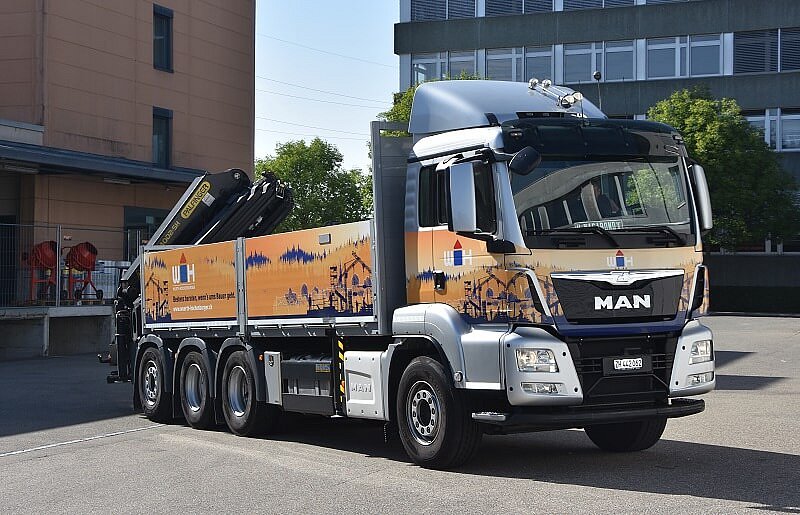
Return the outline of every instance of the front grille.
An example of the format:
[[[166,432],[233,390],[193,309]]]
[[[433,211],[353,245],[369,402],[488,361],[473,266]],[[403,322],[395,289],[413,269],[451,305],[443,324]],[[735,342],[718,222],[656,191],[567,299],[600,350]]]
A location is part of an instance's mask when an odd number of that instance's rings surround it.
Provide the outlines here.
[[[678,337],[667,335],[641,336],[595,339],[591,338],[567,340],[584,394],[584,403],[593,405],[645,403],[666,399],[669,392],[669,383]],[[604,371],[604,359],[614,357],[642,357],[651,361],[652,371],[611,374]]]

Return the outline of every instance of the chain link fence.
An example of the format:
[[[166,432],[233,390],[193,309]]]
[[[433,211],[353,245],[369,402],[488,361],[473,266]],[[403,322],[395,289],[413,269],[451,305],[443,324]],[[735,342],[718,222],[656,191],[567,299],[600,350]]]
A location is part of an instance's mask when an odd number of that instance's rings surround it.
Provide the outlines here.
[[[72,227],[52,225],[0,224],[0,307],[51,306],[74,306],[112,304],[121,272],[130,265],[130,261],[135,258],[142,236],[139,232],[86,227]]]

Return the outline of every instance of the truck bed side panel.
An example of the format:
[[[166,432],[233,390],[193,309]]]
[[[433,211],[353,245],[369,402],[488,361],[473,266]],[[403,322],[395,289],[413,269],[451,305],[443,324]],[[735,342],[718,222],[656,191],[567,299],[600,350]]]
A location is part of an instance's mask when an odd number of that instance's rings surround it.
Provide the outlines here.
[[[370,224],[369,220],[353,223],[265,236],[247,239],[245,251],[247,314],[249,322],[258,325],[258,320],[278,319],[288,324],[339,320],[346,318],[361,322],[373,322],[373,281]]]
[[[154,329],[179,325],[184,326],[202,322],[204,326],[217,325],[232,325],[236,319],[236,277],[234,265],[235,242],[223,242],[213,244],[145,253],[142,272],[144,312],[145,316],[144,326]]]

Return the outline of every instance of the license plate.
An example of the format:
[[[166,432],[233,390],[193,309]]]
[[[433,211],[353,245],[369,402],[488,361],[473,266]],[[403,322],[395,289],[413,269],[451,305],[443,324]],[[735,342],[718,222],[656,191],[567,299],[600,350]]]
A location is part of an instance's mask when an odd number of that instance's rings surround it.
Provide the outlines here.
[[[643,358],[622,358],[620,359],[614,359],[613,364],[614,370],[620,371],[639,370],[643,368]]]

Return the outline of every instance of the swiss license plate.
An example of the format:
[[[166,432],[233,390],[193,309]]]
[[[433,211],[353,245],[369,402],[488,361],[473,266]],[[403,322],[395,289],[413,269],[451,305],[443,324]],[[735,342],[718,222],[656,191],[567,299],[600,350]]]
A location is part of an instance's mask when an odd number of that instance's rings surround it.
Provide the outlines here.
[[[604,374],[608,375],[632,373],[652,372],[652,361],[649,355],[643,356],[620,356],[604,358],[603,362]]]
[[[618,359],[614,359],[613,364],[614,370],[620,371],[635,370],[640,370],[643,366],[643,362],[642,358],[622,358]]]

